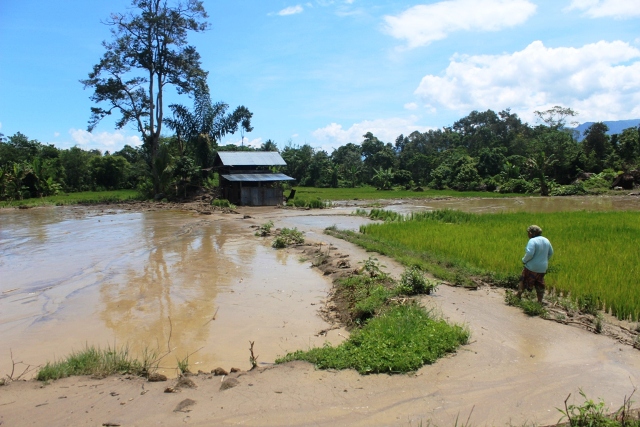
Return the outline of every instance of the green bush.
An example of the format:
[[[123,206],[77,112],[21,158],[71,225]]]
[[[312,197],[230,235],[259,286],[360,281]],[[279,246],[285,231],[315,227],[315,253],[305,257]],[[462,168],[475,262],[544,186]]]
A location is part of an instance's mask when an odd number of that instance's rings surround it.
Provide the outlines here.
[[[426,278],[421,270],[418,267],[414,266],[404,270],[399,283],[396,289],[398,293],[406,295],[429,294],[437,289],[437,282]]]
[[[381,373],[401,373],[415,371],[424,365],[433,363],[439,358],[450,352],[455,351],[458,346],[467,343],[470,333],[460,326],[447,324],[444,320],[438,320],[416,304],[394,306],[380,316],[372,319],[361,329],[353,332],[348,340],[336,347],[327,346],[312,349],[306,352],[300,351],[291,353],[275,362],[281,363],[293,360],[305,360],[315,364],[319,369],[356,369],[360,374]]]

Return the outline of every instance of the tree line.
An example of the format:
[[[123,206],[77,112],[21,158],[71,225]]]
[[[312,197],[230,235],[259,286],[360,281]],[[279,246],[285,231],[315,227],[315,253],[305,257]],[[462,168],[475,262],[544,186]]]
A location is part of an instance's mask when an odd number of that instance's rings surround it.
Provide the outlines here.
[[[207,31],[208,25],[202,0],[132,0],[132,7],[125,13],[113,13],[104,23],[111,28],[112,40],[103,42],[105,53],[80,84],[93,91],[90,98],[97,106],[92,107],[88,127],[89,132],[106,117],[116,116],[116,129],[132,124],[141,136],[142,147],[125,146],[121,151],[106,153],[78,148],[62,149],[30,139],[21,133],[6,137],[0,134],[0,199],[18,199],[51,195],[61,191],[137,188],[146,196],[185,195],[190,187],[214,185],[211,170],[216,151],[249,148],[232,146],[220,147],[219,143],[225,135],[252,131],[252,113],[243,104],[230,112],[227,103],[212,101],[205,71],[196,48],[188,43],[187,33]],[[351,187],[370,184],[385,190],[399,184],[408,188],[428,187],[440,189],[500,191],[504,192],[577,193],[584,190],[580,185],[570,185],[585,172],[608,175],[637,168],[640,156],[637,127],[609,137],[605,123],[596,123],[586,130],[581,142],[565,122],[576,114],[571,108],[558,107],[536,113],[542,124],[531,126],[509,111],[474,111],[449,127],[397,136],[394,142],[383,142],[370,132],[363,135],[363,140],[351,142],[329,153],[309,145],[295,146],[289,143],[280,151],[287,164],[283,171],[296,179],[298,186]],[[192,109],[180,104],[166,104],[165,96],[169,89],[180,95],[188,95],[193,101]],[[276,143],[268,139],[260,150],[278,150]]]
[[[281,153],[287,164],[286,170],[300,185],[323,187],[354,187],[368,183],[384,190],[398,185],[409,188],[424,187],[465,191],[499,191],[504,193],[577,194],[585,191],[578,181],[598,174],[610,181],[619,173],[637,169],[640,162],[639,128],[627,128],[621,134],[609,135],[607,125],[599,121],[585,130],[581,142],[578,133],[568,126],[565,120],[578,114],[571,109],[558,106],[536,114],[542,123],[532,127],[507,109],[498,113],[491,110],[482,112],[474,111],[451,126],[422,133],[417,131],[407,136],[399,134],[394,143],[381,141],[371,133],[365,134],[359,144],[350,143],[336,149],[329,155],[326,151],[313,149],[309,144],[298,147],[286,146]]]
[[[607,135],[607,125],[598,121],[585,130],[581,142],[577,132],[566,126],[566,119],[577,114],[569,108],[556,107],[537,114],[543,124],[531,126],[509,111],[474,111],[449,127],[397,136],[394,143],[382,141],[368,131],[361,141],[340,146],[330,154],[307,144],[297,147],[290,143],[280,150],[274,141],[268,140],[257,150],[279,151],[287,164],[279,170],[293,177],[299,186],[334,187],[352,187],[372,185],[384,190],[399,186],[411,188],[423,187],[464,191],[497,191],[506,193],[577,194],[586,191],[580,180],[595,175],[603,178],[606,187],[618,173],[638,169],[640,161],[640,128],[630,127],[619,134]],[[6,138],[0,134],[0,196],[3,200],[45,196],[64,192],[131,188],[151,197],[158,191],[169,196],[185,195],[189,187],[213,186],[215,181],[211,172],[216,151],[251,150],[255,148],[232,145],[218,146],[219,133],[213,137],[201,127],[217,121],[193,117],[186,108],[169,120],[174,135],[160,137],[155,161],[147,145],[136,147],[127,146],[113,153],[78,148],[62,149],[33,140],[20,133]],[[221,117],[228,129],[242,124],[243,117],[252,117],[247,109]],[[154,186],[153,162],[157,165],[158,187]],[[246,119],[244,129],[250,128],[250,122]],[[194,111],[207,110],[199,106]]]

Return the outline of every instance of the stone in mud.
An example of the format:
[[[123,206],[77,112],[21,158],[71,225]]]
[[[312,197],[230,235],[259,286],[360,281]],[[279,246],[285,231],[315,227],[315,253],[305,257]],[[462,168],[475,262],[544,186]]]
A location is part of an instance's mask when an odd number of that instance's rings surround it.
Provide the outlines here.
[[[176,384],[176,388],[197,388],[197,387],[194,381],[189,378],[185,377],[180,377],[177,382]]]
[[[234,373],[242,371],[238,368],[232,367],[230,370],[231,373]]]
[[[239,385],[239,381],[237,379],[233,378],[226,378],[222,383],[219,390],[223,391],[234,387],[238,385]]]
[[[189,408],[196,404],[196,401],[191,399],[185,399],[179,403],[176,407],[173,412],[189,412],[192,410]]]
[[[148,376],[148,381],[151,382],[160,382],[167,381],[167,377],[165,375],[158,373],[153,373]]]
[[[210,372],[216,376],[223,376],[228,375],[228,372],[224,369],[220,367],[218,367]]]

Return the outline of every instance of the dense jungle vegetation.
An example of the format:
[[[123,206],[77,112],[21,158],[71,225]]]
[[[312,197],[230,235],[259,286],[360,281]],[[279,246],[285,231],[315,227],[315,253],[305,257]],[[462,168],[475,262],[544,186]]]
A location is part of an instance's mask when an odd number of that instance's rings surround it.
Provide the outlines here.
[[[581,135],[565,126],[566,119],[576,114],[570,108],[555,107],[547,111],[537,113],[543,124],[531,126],[509,111],[474,111],[449,127],[397,136],[395,143],[383,142],[371,133],[366,133],[361,142],[342,145],[330,154],[309,145],[295,146],[290,143],[279,149],[275,141],[267,140],[258,150],[279,151],[287,163],[280,171],[292,176],[299,186],[345,188],[372,185],[382,190],[399,186],[409,189],[418,187],[461,191],[482,191],[506,193],[538,193],[544,195],[562,195],[579,194],[609,188],[617,174],[637,169],[640,162],[640,137],[638,128],[627,128],[621,134],[607,135],[608,127],[602,122],[594,123]],[[184,109],[166,121],[176,134],[161,137],[155,160],[159,183],[155,189],[149,146],[128,147],[113,153],[75,148],[63,149],[31,139],[21,133],[6,137],[0,134],[0,200],[15,200],[53,195],[62,192],[138,189],[145,197],[153,197],[157,187],[166,197],[184,196],[190,188],[212,186],[216,183],[211,169],[217,151],[255,150],[234,145],[219,146],[220,126],[206,126],[191,117],[191,131],[185,132]],[[251,113],[245,109],[239,117],[236,111],[224,120],[235,120],[235,131],[244,118],[249,130]],[[220,119],[216,114],[205,120],[215,121]]]

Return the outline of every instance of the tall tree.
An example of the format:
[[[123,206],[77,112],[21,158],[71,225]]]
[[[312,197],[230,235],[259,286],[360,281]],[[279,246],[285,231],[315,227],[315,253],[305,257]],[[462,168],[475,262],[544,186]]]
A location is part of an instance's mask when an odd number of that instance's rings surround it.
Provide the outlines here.
[[[172,85],[179,95],[192,93],[197,83],[205,79],[207,74],[201,67],[199,52],[187,43],[188,31],[204,31],[209,24],[201,20],[208,17],[201,0],[184,0],[171,7],[166,0],[133,0],[132,5],[137,13],[114,13],[106,23],[111,26],[112,42],[102,42],[106,51],[87,79],[80,82],[94,90],[91,100],[97,103],[106,103],[107,107],[93,107],[88,128],[89,132],[105,117],[111,115],[114,110],[122,115],[115,125],[119,129],[131,122],[135,123],[149,149],[155,191],[159,192],[159,171],[156,164],[163,121],[165,89]]]

